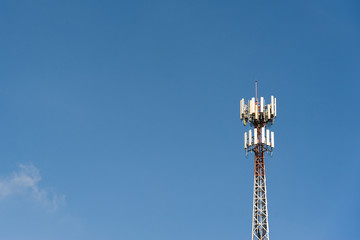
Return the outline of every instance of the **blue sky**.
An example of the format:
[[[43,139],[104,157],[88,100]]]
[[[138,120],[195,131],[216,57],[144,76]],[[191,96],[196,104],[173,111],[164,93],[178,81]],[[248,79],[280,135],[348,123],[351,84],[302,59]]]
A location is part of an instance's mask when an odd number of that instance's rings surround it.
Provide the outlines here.
[[[360,116],[357,109],[360,73],[360,4],[355,1],[109,1],[0,1],[0,45],[0,124],[0,238],[7,240],[98,239],[145,240],[251,239],[253,171],[253,155],[246,159],[243,149],[243,132],[247,130],[239,121],[239,99],[254,96],[254,80],[258,80],[258,94],[268,99],[272,94],[277,97],[278,117],[274,125],[276,148],[274,156],[266,158],[270,235],[271,239],[347,239],[356,237],[359,224],[360,181],[357,149],[359,130],[357,122]]]

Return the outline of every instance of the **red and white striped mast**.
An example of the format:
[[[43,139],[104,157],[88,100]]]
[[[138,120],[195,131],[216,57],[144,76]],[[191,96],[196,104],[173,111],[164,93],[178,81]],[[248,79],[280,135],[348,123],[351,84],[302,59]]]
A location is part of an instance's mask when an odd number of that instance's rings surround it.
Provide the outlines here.
[[[244,98],[240,102],[240,118],[245,126],[249,123],[250,127],[249,131],[244,133],[244,147],[246,155],[250,152],[254,152],[255,157],[254,180],[253,207],[252,232],[252,240],[269,240],[269,234],[268,213],[266,191],[265,161],[264,154],[267,152],[272,154],[274,147],[274,132],[270,132],[270,128],[273,124],[276,117],[276,99],[272,95],[270,104],[265,104],[265,100],[262,96],[259,103],[257,96],[257,80],[255,86],[255,98],[250,99],[246,105]]]

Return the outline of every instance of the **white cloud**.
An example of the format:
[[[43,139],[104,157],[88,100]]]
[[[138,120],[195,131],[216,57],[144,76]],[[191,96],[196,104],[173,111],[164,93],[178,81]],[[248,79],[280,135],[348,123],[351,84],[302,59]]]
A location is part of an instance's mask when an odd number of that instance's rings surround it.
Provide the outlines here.
[[[39,170],[35,166],[31,165],[27,165],[19,164],[19,169],[11,174],[10,176],[0,180],[0,198],[3,199],[12,196],[27,196],[39,203],[52,210],[56,210],[60,204],[63,204],[65,200],[65,196],[56,194],[40,187],[39,183],[41,180],[41,176]]]

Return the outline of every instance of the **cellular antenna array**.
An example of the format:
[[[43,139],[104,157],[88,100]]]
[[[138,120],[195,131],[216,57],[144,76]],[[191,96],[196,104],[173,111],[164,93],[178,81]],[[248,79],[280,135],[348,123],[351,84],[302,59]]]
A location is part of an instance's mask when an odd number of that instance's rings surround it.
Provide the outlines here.
[[[272,154],[274,149],[274,132],[269,130],[273,124],[276,117],[276,99],[273,95],[269,104],[266,104],[264,97],[260,97],[260,102],[257,98],[257,83],[256,81],[255,92],[256,97],[251,98],[246,104],[244,99],[241,99],[240,104],[240,117],[245,127],[248,123],[250,127],[249,131],[244,133],[244,147],[246,155],[250,152],[254,152],[255,157],[254,180],[253,206],[252,229],[252,240],[269,240],[269,234],[268,213],[266,191],[265,161],[264,156],[266,152],[267,152]]]

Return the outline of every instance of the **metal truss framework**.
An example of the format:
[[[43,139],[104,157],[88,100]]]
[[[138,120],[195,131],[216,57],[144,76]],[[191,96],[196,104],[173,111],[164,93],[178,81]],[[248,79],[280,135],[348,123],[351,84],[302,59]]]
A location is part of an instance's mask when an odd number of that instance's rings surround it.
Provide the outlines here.
[[[264,147],[262,144],[258,144],[254,149],[255,155],[254,183],[253,204],[253,211],[252,234],[252,240],[269,240],[268,212],[267,208],[266,185],[265,169],[264,154]]]

